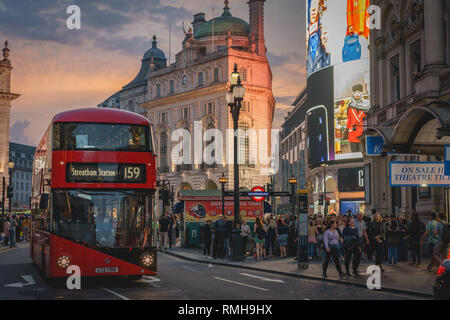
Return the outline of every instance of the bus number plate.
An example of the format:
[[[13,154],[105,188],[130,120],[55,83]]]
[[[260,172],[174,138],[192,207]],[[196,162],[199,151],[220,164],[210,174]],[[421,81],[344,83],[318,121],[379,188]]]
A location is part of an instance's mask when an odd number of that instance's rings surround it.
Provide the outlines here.
[[[118,273],[119,271],[119,267],[96,267],[95,269],[95,273]]]

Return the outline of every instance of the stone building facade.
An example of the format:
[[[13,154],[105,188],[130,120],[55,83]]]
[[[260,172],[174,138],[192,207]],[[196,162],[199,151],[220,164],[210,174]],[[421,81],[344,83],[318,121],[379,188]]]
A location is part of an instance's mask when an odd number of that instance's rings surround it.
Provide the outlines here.
[[[9,180],[8,166],[9,160],[10,123],[10,116],[11,102],[19,97],[19,94],[11,93],[11,74],[12,66],[9,58],[10,50],[8,47],[8,42],[6,41],[2,50],[3,58],[0,62],[0,191],[2,187],[2,178],[5,177],[7,184]],[[4,206],[7,207],[8,203]]]
[[[32,180],[32,172],[34,155],[36,147],[34,147],[16,143],[9,143],[9,160],[14,163],[14,171],[12,179],[13,189],[12,207],[19,210],[25,208],[29,208],[30,203]]]
[[[207,21],[203,13],[195,14],[191,29],[185,32],[181,51],[176,54],[176,61],[167,67],[165,55],[158,47],[154,36],[152,48],[143,56],[141,69],[135,79],[114,96],[98,107],[117,107],[127,110],[128,102],[133,99],[140,109],[128,110],[145,114],[154,125],[155,148],[158,155],[158,179],[169,181],[175,190],[188,189],[202,190],[219,188],[218,179],[224,174],[228,179],[227,189],[233,189],[233,139],[226,135],[226,131],[233,128],[233,121],[225,98],[229,85],[229,77],[236,63],[246,92],[243,102],[239,122],[241,132],[239,136],[240,184],[243,188],[266,184],[269,180],[268,172],[262,174],[261,168],[268,168],[271,163],[263,164],[256,158],[259,145],[266,145],[268,159],[271,148],[271,131],[275,102],[272,91],[272,73],[267,59],[264,35],[264,0],[249,0],[250,24],[243,20],[232,16],[227,0],[222,15]],[[186,129],[193,139],[187,144],[182,144],[191,152],[190,162],[176,163],[174,159],[184,155],[176,151],[181,141],[187,142],[173,134],[178,129]],[[218,129],[223,136],[223,147],[218,148],[221,137],[204,137],[207,129]],[[208,147],[216,146],[216,150],[209,153],[217,161],[207,164],[201,157]],[[250,129],[256,130],[257,139],[251,138]],[[260,134],[259,129],[265,129],[266,133]],[[200,138],[200,143],[196,142],[195,138]]]
[[[383,152],[381,156],[365,157],[365,166],[370,169],[370,180],[369,196],[366,200],[366,213],[374,209],[384,214],[407,215],[414,210],[426,216],[432,210],[449,211],[450,196],[448,187],[431,187],[426,185],[410,187],[391,187],[389,181],[389,162],[394,161],[442,161],[444,156],[444,146],[450,144],[449,130],[450,116],[450,106],[449,102],[450,92],[450,0],[408,0],[402,1],[380,0],[373,3],[382,8],[382,30],[373,30],[371,36],[371,81],[373,85],[372,98],[372,109],[368,116],[368,124],[367,135],[382,136],[384,141]]]

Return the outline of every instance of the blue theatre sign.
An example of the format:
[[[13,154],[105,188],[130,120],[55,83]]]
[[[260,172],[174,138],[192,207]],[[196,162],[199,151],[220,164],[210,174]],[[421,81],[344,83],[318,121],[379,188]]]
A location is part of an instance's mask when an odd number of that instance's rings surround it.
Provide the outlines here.
[[[393,187],[408,187],[421,186],[438,187],[436,186],[445,187],[450,187],[450,175],[445,175],[444,162],[390,162],[390,185]]]

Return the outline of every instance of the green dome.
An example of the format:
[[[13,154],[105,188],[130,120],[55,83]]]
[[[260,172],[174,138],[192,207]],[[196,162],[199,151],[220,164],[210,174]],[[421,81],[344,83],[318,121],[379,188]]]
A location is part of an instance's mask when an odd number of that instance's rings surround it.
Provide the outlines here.
[[[231,32],[231,36],[239,36],[248,37],[250,32],[250,28],[249,24],[245,21],[241,19],[232,16],[228,8],[225,8],[222,16],[213,19],[203,23],[199,25],[197,29],[194,33],[194,38],[197,39],[212,36],[213,22],[214,20],[214,35],[216,36],[227,35],[229,29]]]

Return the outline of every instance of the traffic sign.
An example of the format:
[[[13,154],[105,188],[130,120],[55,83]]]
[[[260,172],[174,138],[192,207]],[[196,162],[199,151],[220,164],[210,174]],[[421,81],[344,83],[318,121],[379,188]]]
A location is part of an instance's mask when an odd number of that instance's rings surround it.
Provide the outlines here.
[[[445,152],[444,169],[444,175],[450,175],[450,146],[446,146],[445,148]]]
[[[253,188],[252,187],[251,192],[248,193],[248,196],[252,197],[253,200],[259,202],[263,201],[268,194],[263,187],[257,186]]]

